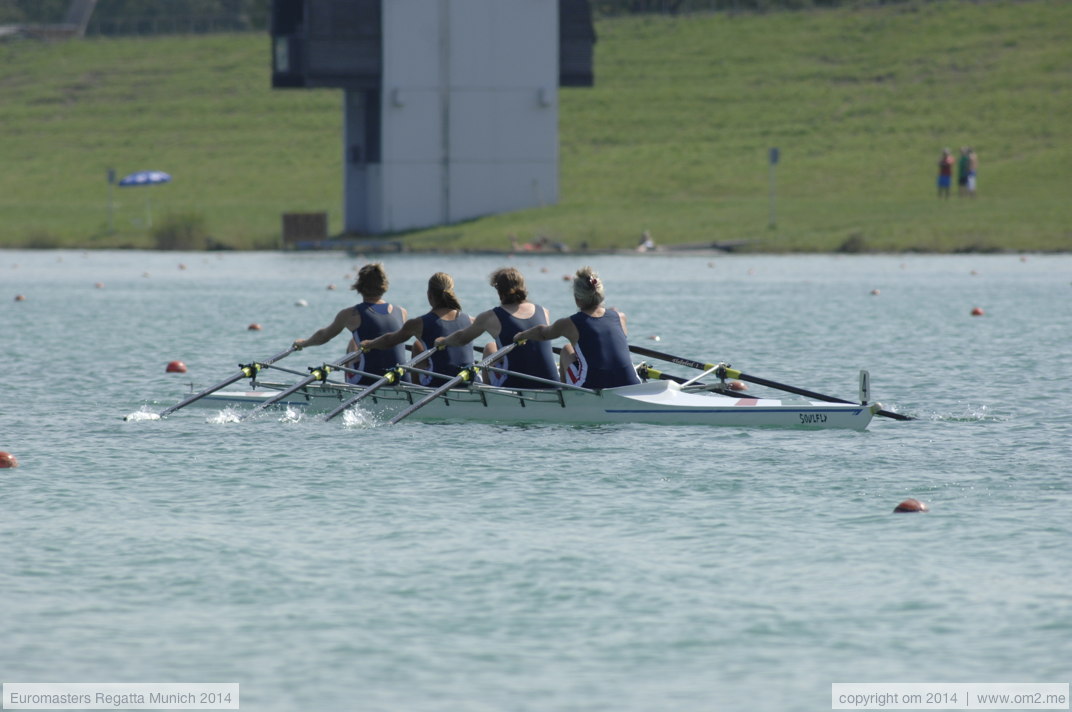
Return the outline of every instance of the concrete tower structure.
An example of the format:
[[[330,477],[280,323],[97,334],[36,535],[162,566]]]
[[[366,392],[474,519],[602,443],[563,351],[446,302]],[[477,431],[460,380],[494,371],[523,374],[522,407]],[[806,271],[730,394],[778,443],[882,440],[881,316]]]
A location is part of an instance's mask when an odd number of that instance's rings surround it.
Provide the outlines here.
[[[381,234],[447,224],[486,215],[557,203],[558,196],[558,86],[591,86],[593,33],[587,0],[275,0],[273,7],[273,87],[338,87],[345,91],[343,141],[346,233]]]

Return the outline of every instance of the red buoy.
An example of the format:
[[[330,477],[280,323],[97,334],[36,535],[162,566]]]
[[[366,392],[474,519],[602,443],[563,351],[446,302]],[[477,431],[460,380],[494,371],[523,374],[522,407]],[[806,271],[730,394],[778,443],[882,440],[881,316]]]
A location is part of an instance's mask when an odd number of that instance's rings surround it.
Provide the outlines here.
[[[15,296],[15,301],[18,302],[25,301],[26,297],[21,294],[19,294]]]
[[[261,324],[257,323],[251,323],[247,328],[251,331],[258,331],[262,330]]]
[[[186,373],[187,369],[186,365],[181,361],[176,360],[168,363],[166,368],[166,372],[171,373]]]
[[[898,504],[893,511],[896,513],[928,512],[929,508],[925,503],[913,498],[910,498]]]
[[[0,451],[0,468],[13,468],[18,466],[18,461],[13,455],[5,451]]]
[[[874,296],[876,296],[880,295],[880,290],[876,288],[876,289],[871,290],[870,294]]]
[[[971,315],[974,316],[982,316],[984,315],[984,311],[981,307],[976,307],[971,310]]]

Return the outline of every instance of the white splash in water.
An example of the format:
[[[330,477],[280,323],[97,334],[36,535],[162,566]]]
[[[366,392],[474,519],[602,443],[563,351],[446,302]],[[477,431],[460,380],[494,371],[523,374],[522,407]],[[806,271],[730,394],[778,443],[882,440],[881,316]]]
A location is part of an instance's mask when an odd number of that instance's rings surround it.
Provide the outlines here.
[[[380,423],[368,412],[359,408],[352,408],[342,412],[342,417],[343,425],[348,428],[371,428],[376,426]]]
[[[289,406],[287,406],[280,417],[280,422],[291,423],[300,422],[303,417],[303,413],[294,409]]]
[[[228,407],[207,418],[206,422],[213,424],[217,424],[236,423],[241,421],[241,417],[238,411],[232,407]]]
[[[148,406],[143,406],[140,410],[124,416],[124,421],[136,421],[159,420],[161,419],[159,415],[151,410]]]

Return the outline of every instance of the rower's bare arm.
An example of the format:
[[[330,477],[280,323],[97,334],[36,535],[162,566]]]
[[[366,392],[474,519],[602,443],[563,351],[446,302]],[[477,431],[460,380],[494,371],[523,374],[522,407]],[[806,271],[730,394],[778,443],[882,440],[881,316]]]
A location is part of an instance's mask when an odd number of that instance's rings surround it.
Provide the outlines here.
[[[308,339],[296,339],[293,343],[294,348],[299,349],[309,346],[315,346],[325,344],[339,334],[343,329],[348,327],[351,321],[354,317],[352,309],[345,309],[338,312],[332,323],[316,331]],[[356,328],[359,324],[359,316],[358,323],[349,328]]]
[[[470,325],[445,337],[436,338],[436,345],[442,345],[446,347],[456,347],[470,343],[486,331],[493,336],[497,336],[499,324],[492,311],[485,311],[477,316]],[[496,333],[491,333],[494,327]]]
[[[557,320],[549,325],[544,325],[536,326],[521,332],[515,335],[514,341],[544,341],[562,337],[568,338],[571,342],[577,339],[576,327],[568,317]]]

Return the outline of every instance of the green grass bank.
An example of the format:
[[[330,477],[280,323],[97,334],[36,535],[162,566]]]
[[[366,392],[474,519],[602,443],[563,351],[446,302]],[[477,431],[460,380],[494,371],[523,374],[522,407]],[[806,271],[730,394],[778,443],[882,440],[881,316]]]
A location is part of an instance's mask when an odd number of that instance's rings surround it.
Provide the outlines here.
[[[522,242],[544,235],[574,247],[631,248],[645,229],[662,245],[748,240],[750,249],[766,251],[902,250],[1072,250],[1070,110],[1072,106],[1072,3],[1055,0],[948,2],[762,14],[621,17],[597,22],[596,87],[560,91],[560,202],[556,205],[398,236],[414,249],[508,249],[510,234]],[[328,211],[331,231],[341,231],[341,91],[273,91],[269,86],[269,39],[261,34],[93,40],[57,44],[0,42],[0,247],[155,247],[160,239],[145,222],[148,197],[156,230],[166,223],[237,249],[277,247],[283,212]],[[937,200],[934,180],[939,151],[971,144],[980,158],[978,198]],[[113,189],[111,214],[106,172],[111,166],[120,175],[142,169],[167,170],[176,180],[162,187]],[[780,148],[772,228],[768,149]]]

